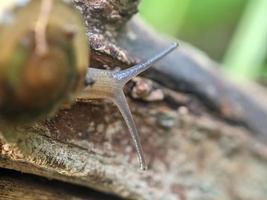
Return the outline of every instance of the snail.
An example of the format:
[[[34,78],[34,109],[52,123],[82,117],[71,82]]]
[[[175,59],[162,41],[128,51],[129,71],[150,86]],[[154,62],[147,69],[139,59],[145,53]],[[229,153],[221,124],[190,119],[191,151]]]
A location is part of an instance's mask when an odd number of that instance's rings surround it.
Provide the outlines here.
[[[120,111],[129,130],[134,145],[136,149],[141,169],[145,170],[147,167],[144,156],[137,129],[124,93],[123,88],[127,82],[149,68],[152,64],[161,59],[175,49],[178,45],[175,43],[154,57],[142,63],[121,71],[114,71],[98,69],[89,67],[89,48],[82,18],[73,7],[60,0],[19,0],[25,3],[13,12],[9,13],[6,20],[0,22],[0,110],[1,120],[10,123],[21,123],[30,122],[44,118],[55,112],[66,102],[72,102],[75,98],[90,99],[108,99],[114,102]]]

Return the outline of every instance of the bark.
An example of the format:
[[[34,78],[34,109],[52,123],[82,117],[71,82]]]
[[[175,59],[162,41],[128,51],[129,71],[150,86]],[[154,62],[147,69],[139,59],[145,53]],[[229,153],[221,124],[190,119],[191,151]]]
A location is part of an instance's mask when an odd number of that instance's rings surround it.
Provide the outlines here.
[[[91,190],[87,188],[77,187],[73,185],[68,184],[57,181],[47,180],[46,179],[31,175],[27,175],[16,172],[9,170],[1,170],[0,174],[1,178],[0,181],[0,187],[1,191],[0,195],[0,199],[7,200],[21,199],[26,200],[31,200],[35,199],[42,200],[59,200],[57,199],[66,200],[72,199],[79,200],[96,200],[100,199],[119,200],[119,198],[109,195],[101,194],[95,191]]]
[[[10,126],[0,123],[0,167],[48,178],[51,187],[34,180],[16,180],[10,171],[6,171],[10,175],[0,176],[0,190],[6,191],[4,198],[9,199],[19,191],[26,194],[31,186],[38,193],[58,199],[56,192],[62,192],[60,198],[91,199],[90,193],[83,187],[95,189],[100,192],[112,194],[124,199],[191,199],[253,199],[257,200],[266,199],[267,163],[267,149],[264,142],[266,138],[266,105],[253,97],[258,91],[248,92],[233,84],[220,72],[216,69],[217,65],[204,54],[185,43],[181,43],[181,48],[157,64],[146,74],[146,78],[138,78],[128,84],[125,90],[129,95],[130,106],[141,135],[143,147],[149,164],[149,170],[145,172],[138,171],[138,162],[135,151],[129,140],[128,132],[116,107],[108,101],[94,101],[78,102],[70,108],[61,109],[54,118],[24,126]],[[81,10],[87,22],[92,51],[91,56],[91,66],[112,69],[117,67],[125,68],[158,52],[171,41],[154,32],[138,18],[130,18],[137,10],[138,1],[132,0],[117,1],[113,0],[86,0],[75,1],[75,5]],[[75,185],[69,186],[59,184],[53,187],[51,179]],[[83,198],[67,189],[67,193],[61,191],[70,187],[82,193]],[[16,189],[12,193],[8,192],[11,187]],[[29,199],[38,199],[33,194]],[[265,96],[265,91],[260,90],[261,95]],[[12,199],[20,199],[16,196]]]

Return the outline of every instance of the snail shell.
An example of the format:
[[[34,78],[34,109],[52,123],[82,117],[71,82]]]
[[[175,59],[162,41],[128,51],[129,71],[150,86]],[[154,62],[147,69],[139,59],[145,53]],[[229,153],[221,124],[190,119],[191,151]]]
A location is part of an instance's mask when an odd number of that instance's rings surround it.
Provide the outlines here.
[[[71,99],[83,86],[85,74],[89,65],[89,50],[83,22],[79,14],[70,6],[60,0],[54,0],[47,22],[45,38],[47,46],[47,51],[40,55],[36,50],[37,42],[36,37],[35,27],[41,12],[42,0],[32,0],[26,1],[24,5],[19,7],[8,13],[0,23],[0,115],[2,119],[12,122],[28,122],[45,116],[57,109],[59,105]]]

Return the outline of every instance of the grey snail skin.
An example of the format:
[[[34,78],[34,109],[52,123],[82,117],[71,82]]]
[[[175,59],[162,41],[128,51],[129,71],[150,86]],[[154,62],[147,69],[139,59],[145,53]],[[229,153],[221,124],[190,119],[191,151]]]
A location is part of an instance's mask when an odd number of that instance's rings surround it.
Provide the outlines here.
[[[123,88],[128,81],[146,70],[156,62],[161,59],[179,46],[175,43],[154,57],[142,63],[121,71],[114,71],[90,68],[88,59],[90,52],[81,16],[69,5],[60,0],[24,0],[25,4],[12,13],[14,20],[11,22],[0,23],[0,120],[9,123],[29,123],[41,119],[45,119],[55,112],[66,102],[72,102],[76,99],[108,99],[115,103],[121,113],[130,133],[132,140],[137,152],[140,165],[141,170],[147,169],[138,131],[136,126],[124,93]]]
[[[168,48],[154,57],[141,64],[138,64],[132,67],[121,71],[115,72],[107,70],[103,70],[92,68],[89,69],[86,78],[88,86],[82,91],[79,97],[85,99],[109,99],[114,102],[122,114],[123,118],[127,125],[133,142],[137,152],[140,163],[140,168],[144,171],[147,167],[138,132],[129,107],[125,96],[123,90],[124,85],[133,78],[146,70],[150,67],[156,62],[161,59],[172,51],[177,48],[177,44],[175,43]],[[94,84],[90,83],[94,82]]]

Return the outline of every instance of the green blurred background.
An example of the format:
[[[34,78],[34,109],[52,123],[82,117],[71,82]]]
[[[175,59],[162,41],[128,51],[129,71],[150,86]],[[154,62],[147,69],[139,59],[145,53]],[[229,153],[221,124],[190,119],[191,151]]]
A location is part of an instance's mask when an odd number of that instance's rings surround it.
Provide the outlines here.
[[[206,52],[212,58],[221,63],[225,71],[236,80],[255,80],[263,84],[267,84],[267,0],[143,0],[139,8],[141,15],[145,21],[149,22],[154,28],[163,33],[168,34],[188,42],[196,46]]]

